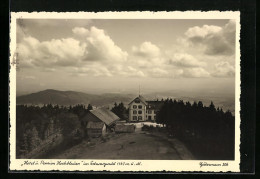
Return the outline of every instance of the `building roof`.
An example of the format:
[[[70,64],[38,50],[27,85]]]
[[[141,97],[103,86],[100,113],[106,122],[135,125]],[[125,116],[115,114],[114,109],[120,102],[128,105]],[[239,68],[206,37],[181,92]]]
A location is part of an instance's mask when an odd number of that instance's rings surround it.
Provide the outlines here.
[[[104,122],[97,122],[89,121],[87,125],[87,128],[96,129],[102,129],[104,125]]]
[[[144,97],[140,95],[137,97],[128,104],[130,104],[136,100],[138,99],[143,103],[146,105],[147,105],[147,103]]]
[[[91,110],[90,109],[90,113],[91,113],[102,121],[107,125],[110,125],[116,121],[120,119],[120,118],[111,111],[105,108],[97,108],[99,109]]]
[[[137,99],[138,99],[146,105],[147,105],[148,110],[149,109],[153,109],[158,110],[161,108],[164,103],[164,101],[157,101],[159,100],[151,101],[146,101],[146,99],[144,97],[139,95],[138,97],[137,97],[129,103],[129,105],[135,101]]]

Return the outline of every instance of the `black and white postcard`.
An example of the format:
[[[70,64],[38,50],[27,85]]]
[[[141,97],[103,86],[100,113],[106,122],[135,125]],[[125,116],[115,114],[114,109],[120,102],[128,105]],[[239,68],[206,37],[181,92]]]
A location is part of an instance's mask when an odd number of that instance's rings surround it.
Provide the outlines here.
[[[84,12],[75,13],[37,12],[11,12],[10,40],[10,171],[72,171],[161,172],[229,172],[239,172],[240,158],[240,44],[240,11],[214,11],[204,12],[196,11],[148,12],[100,12],[96,13]]]

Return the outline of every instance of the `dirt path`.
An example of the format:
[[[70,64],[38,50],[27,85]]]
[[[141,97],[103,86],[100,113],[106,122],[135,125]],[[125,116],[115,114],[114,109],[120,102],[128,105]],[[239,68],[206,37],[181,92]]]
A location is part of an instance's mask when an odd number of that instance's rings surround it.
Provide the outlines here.
[[[192,156],[186,148],[179,141],[175,139],[169,140],[166,138],[159,135],[150,134],[139,131],[134,133],[120,134],[116,134],[107,141],[102,143],[97,141],[92,143],[92,144],[86,141],[84,141],[80,144],[72,148],[65,151],[57,156],[51,158],[64,159],[134,159],[161,160],[173,160],[192,159]]]

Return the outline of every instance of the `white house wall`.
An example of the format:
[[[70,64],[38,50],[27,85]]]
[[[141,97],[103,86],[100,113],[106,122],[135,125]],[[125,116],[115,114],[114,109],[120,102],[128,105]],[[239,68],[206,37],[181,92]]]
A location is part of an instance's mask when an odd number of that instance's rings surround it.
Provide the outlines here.
[[[149,120],[149,116],[151,117],[150,119],[151,121],[155,121],[156,117],[156,113],[154,109],[148,109],[148,106],[150,105],[147,105],[141,101],[138,103],[137,104],[134,100],[133,102],[129,104],[129,121],[145,121]],[[142,108],[140,108],[137,106],[142,106]],[[141,111],[141,115],[140,113],[139,111]],[[136,111],[136,113],[133,112]],[[151,111],[151,113],[148,112]],[[136,109],[135,107],[136,105]],[[141,120],[140,118],[141,116]]]
[[[146,121],[146,105],[143,103],[142,102],[138,103],[132,102],[129,107],[129,120],[132,121]],[[134,120],[134,116],[135,116],[137,120]],[[141,106],[142,107],[141,109],[137,106]],[[134,111],[136,111],[136,114],[134,114]],[[141,114],[139,113],[141,110]],[[136,106],[136,108],[133,107]],[[141,120],[140,118],[141,116]]]
[[[146,116],[147,120],[149,120],[149,116],[151,116],[151,120],[154,121],[155,121],[156,117],[156,113],[154,109],[148,109],[146,110],[146,114],[147,118]],[[151,113],[148,112],[151,111]]]

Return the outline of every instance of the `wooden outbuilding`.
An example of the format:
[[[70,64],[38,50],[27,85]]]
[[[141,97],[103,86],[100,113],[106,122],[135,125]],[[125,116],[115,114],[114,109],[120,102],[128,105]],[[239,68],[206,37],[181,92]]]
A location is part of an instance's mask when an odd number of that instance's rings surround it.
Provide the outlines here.
[[[99,136],[103,135],[108,132],[113,131],[116,123],[120,118],[111,111],[105,108],[97,108],[99,109],[90,110],[82,119],[83,125],[87,126],[86,127],[86,134],[90,137],[99,135]]]
[[[91,137],[97,137],[104,136],[106,133],[106,127],[105,123],[101,122],[97,122],[89,121],[86,127],[87,133],[88,136]]]

